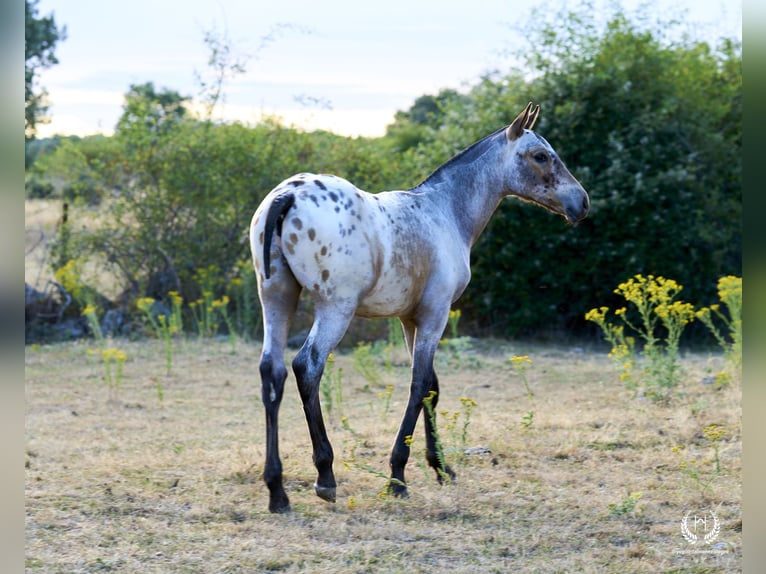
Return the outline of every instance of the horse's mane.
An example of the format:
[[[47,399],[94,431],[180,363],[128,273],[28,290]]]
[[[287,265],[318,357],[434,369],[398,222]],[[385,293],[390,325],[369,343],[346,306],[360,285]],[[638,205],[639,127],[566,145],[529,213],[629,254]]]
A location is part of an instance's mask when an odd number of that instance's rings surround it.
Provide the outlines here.
[[[427,177],[413,189],[413,190],[429,182],[434,182],[440,180],[446,171],[448,171],[454,167],[471,163],[480,157],[495,145],[498,140],[498,135],[506,130],[507,126],[499,129],[493,133],[472,144],[456,154],[450,159],[437,168]]]

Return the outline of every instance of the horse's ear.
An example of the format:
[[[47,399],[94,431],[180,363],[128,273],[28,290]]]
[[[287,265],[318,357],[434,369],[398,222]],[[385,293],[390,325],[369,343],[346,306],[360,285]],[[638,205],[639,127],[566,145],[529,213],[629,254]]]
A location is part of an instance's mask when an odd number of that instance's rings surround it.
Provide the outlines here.
[[[512,141],[516,139],[522,135],[528,121],[529,115],[532,108],[532,102],[529,102],[524,110],[520,113],[506,130],[507,138]]]
[[[530,114],[525,125],[525,129],[532,130],[533,127],[538,117],[540,108],[538,104]]]

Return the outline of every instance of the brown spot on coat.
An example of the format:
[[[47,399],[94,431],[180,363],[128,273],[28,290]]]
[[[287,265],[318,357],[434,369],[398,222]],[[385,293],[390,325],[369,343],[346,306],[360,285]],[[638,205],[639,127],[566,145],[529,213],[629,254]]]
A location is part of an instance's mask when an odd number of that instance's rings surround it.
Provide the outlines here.
[[[302,220],[296,217],[291,220],[292,223],[298,231],[302,229]]]
[[[289,237],[289,241],[292,243],[297,243],[298,239],[297,235],[295,233],[291,233]]]
[[[326,269],[322,271],[322,281],[327,281],[330,275],[330,274],[329,270]]]
[[[312,241],[315,239],[316,233],[314,228],[309,228],[308,232],[308,236],[311,241]]]
[[[324,256],[326,255],[328,250],[327,246],[323,246],[321,250],[321,255]]]
[[[264,233],[262,230],[259,235],[259,242],[262,246],[264,242]]]

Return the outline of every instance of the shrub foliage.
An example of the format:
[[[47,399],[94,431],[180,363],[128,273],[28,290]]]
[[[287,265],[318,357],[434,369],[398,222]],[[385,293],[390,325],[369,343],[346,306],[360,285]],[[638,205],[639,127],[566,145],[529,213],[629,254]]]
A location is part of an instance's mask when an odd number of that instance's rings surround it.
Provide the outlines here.
[[[510,200],[501,206],[473,250],[473,280],[460,303],[467,331],[506,336],[596,332],[584,319],[585,309],[616,303],[612,289],[622,278],[638,274],[673,277],[685,286],[685,297],[700,304],[715,301],[717,277],[741,274],[741,45],[725,38],[715,46],[685,38],[669,40],[667,30],[656,31],[617,12],[608,20],[597,20],[594,11],[583,10],[556,20],[570,23],[562,29],[542,21],[526,31],[532,47],[521,66],[483,78],[464,95],[449,91],[419,99],[408,112],[399,113],[384,138],[346,138],[326,132],[306,133],[270,120],[253,126],[196,119],[181,111],[186,98],[170,90],[156,90],[150,83],[131,87],[115,137],[63,141],[40,152],[29,174],[30,190],[99,206],[100,224],[77,237],[78,258],[98,253],[120,281],[127,299],[142,297],[166,298],[169,291],[178,292],[185,302],[201,297],[195,275],[201,269],[220,269],[218,298],[248,266],[247,228],[252,213],[268,191],[285,178],[302,171],[336,173],[370,192],[411,187],[454,153],[510,121],[530,99],[543,109],[536,130],[550,141],[592,197],[591,217],[575,228],[534,207]],[[249,293],[248,308],[255,306],[255,293]]]

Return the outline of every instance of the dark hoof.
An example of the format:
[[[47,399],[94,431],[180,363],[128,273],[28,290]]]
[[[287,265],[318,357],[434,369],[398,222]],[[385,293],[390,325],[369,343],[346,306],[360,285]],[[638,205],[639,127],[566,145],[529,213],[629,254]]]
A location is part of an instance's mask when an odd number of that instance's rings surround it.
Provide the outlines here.
[[[288,500],[283,502],[271,503],[269,505],[269,511],[276,514],[287,513],[291,511],[291,507]]]
[[[320,484],[315,484],[314,487],[316,495],[322,499],[329,502],[336,502],[336,486],[327,487],[318,485]]]
[[[291,511],[289,500],[285,493],[280,494],[282,495],[276,495],[270,496],[269,507],[269,511],[272,513],[286,513]]]
[[[446,466],[443,471],[438,469],[436,472],[437,476],[437,480],[440,485],[444,484],[445,478],[448,478],[451,483],[456,482],[456,475],[454,471],[448,466]]]
[[[395,497],[400,498],[408,498],[409,495],[407,489],[406,485],[395,482],[389,482],[388,489],[389,493]]]

